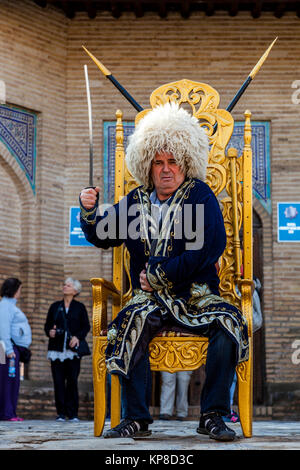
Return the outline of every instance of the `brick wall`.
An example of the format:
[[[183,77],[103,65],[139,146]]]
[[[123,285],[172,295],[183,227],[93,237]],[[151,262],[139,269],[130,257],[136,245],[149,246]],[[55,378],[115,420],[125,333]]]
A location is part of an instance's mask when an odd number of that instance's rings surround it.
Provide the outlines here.
[[[220,12],[209,18],[201,13],[193,15],[186,21],[181,19],[179,13],[169,14],[167,20],[162,20],[155,15],[147,14],[142,18],[136,19],[133,14],[125,14],[117,20],[106,13],[99,14],[91,23],[85,14],[78,14],[69,24],[68,59],[72,72],[68,87],[76,97],[77,108],[81,110],[77,114],[74,100],[68,100],[68,129],[79,123],[79,114],[83,117],[77,139],[69,148],[72,155],[77,151],[77,161],[81,162],[78,178],[74,183],[74,195],[85,183],[80,174],[88,174],[88,126],[83,75],[83,64],[88,63],[93,103],[97,170],[97,182],[101,181],[102,173],[101,161],[103,120],[113,120],[115,109],[123,109],[124,120],[134,120],[135,110],[101,74],[93,63],[81,51],[82,43],[104,64],[143,107],[148,107],[148,98],[152,90],[161,84],[183,78],[208,82],[219,91],[221,98],[221,107],[226,107],[258,59],[275,37],[279,38],[262,69],[236,107],[233,114],[236,120],[242,119],[245,108],[251,109],[253,120],[270,120],[271,129],[272,215],[268,214],[256,199],[255,207],[263,223],[264,331],[265,335],[267,402],[273,403],[282,387],[293,381],[299,391],[299,366],[291,362],[292,342],[299,337],[300,325],[299,298],[296,293],[299,282],[299,254],[298,244],[277,244],[277,201],[299,201],[298,186],[300,175],[297,162],[299,151],[299,132],[300,107],[292,103],[292,82],[300,77],[300,65],[296,58],[300,50],[299,19],[293,14],[288,14],[279,20],[267,12],[254,21],[249,13],[240,13],[234,18]],[[86,259],[90,272],[100,269],[92,251]],[[102,259],[101,272],[107,273]],[[83,134],[85,145],[81,146]]]
[[[15,183],[12,176],[12,172],[9,165],[2,159],[0,167],[0,200],[4,202],[0,205],[0,218],[1,222],[0,239],[0,256],[2,261],[1,264],[1,281],[6,278],[9,273],[14,273],[15,278],[20,276],[20,269],[19,260],[21,240],[21,204]],[[13,195],[13,197],[8,197],[8,195]]]
[[[1,160],[5,160],[5,165],[1,165],[1,176],[6,168],[7,183],[10,187],[14,184],[15,190],[9,191],[1,203],[4,208],[8,205],[3,202],[8,200],[9,207],[17,207],[21,214],[16,218],[13,212],[8,220],[1,217],[1,225],[11,233],[7,243],[1,244],[1,256],[4,257],[7,250],[11,246],[19,265],[19,269],[5,261],[1,265],[1,277],[19,275],[23,282],[23,292],[21,306],[28,316],[32,328],[33,336],[32,350],[33,355],[29,376],[33,380],[49,375],[46,365],[46,348],[42,327],[50,303],[57,299],[60,285],[64,276],[63,245],[59,240],[63,240],[64,224],[63,218],[64,198],[64,172],[66,148],[66,114],[65,109],[67,21],[60,13],[53,11],[49,17],[31,1],[2,1],[0,8],[0,44],[1,78],[6,84],[6,103],[33,111],[37,114],[37,158],[36,195],[34,195],[24,174],[14,158],[4,147],[2,143],[0,148]],[[15,244],[15,237],[19,237],[19,241]]]
[[[295,14],[289,13],[278,19],[268,12],[255,20],[245,12],[232,17],[220,11],[210,18],[199,12],[184,21],[178,13],[171,13],[165,20],[150,12],[137,19],[129,12],[116,19],[108,13],[100,13],[91,21],[85,13],[78,13],[73,20],[69,20],[53,6],[42,9],[29,0],[3,1],[0,6],[0,57],[1,64],[0,79],[5,82],[7,102],[37,112],[38,118],[36,197],[32,192],[21,170],[0,141],[1,232],[0,241],[1,279],[17,273],[24,281],[22,307],[28,315],[33,331],[33,357],[28,374],[30,381],[51,380],[49,364],[46,359],[47,341],[43,333],[43,324],[50,303],[60,298],[60,286],[65,276],[71,275],[82,281],[84,287],[80,298],[87,306],[91,318],[90,278],[96,276],[111,277],[111,253],[91,248],[73,248],[68,245],[68,228],[69,206],[77,204],[79,190],[88,184],[88,120],[83,65],[88,64],[93,106],[95,157],[95,184],[102,185],[103,121],[115,119],[115,109],[122,108],[125,120],[134,120],[135,110],[101,74],[82,49],[82,43],[107,66],[115,76],[143,107],[149,107],[148,98],[152,90],[163,83],[186,77],[193,80],[208,82],[220,92],[222,107],[226,107],[256,62],[275,36],[280,36],[267,61],[234,110],[234,118],[241,121],[245,108],[251,109],[253,120],[270,120],[271,129],[272,215],[268,214],[256,199],[255,207],[263,223],[263,242],[264,308],[265,331],[267,404],[281,406],[282,393],[298,393],[300,387],[299,366],[291,362],[293,340],[300,339],[300,322],[298,289],[300,278],[298,244],[277,244],[276,209],[278,201],[299,199],[300,172],[298,163],[300,106],[292,103],[292,83],[300,77],[300,53],[299,20]],[[79,382],[91,384],[91,362],[88,358],[83,365]],[[3,201],[7,190],[12,194],[10,206],[13,216],[7,223]]]
[[[56,415],[53,385],[51,382],[34,381],[25,380],[20,384],[20,392],[18,404],[18,414],[25,419],[53,419]],[[79,419],[93,419],[93,394],[91,391],[90,387],[83,383],[80,383],[79,388],[79,400],[80,404],[79,411]]]

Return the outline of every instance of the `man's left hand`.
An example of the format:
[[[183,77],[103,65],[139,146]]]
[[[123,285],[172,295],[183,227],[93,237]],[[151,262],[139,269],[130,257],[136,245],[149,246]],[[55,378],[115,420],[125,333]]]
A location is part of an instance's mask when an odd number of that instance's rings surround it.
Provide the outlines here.
[[[150,285],[147,279],[146,274],[146,270],[144,269],[140,274],[140,282],[142,290],[149,291],[147,292],[152,292],[153,290],[153,289]]]

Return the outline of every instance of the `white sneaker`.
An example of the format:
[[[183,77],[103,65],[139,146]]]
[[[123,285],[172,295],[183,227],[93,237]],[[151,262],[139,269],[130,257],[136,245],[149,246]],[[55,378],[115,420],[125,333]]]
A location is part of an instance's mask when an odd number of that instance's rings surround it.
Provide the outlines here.
[[[70,417],[69,422],[79,422],[80,421],[79,418],[75,417],[71,418]]]
[[[66,421],[64,416],[60,415],[58,417],[57,415],[56,421],[59,422],[65,422]]]

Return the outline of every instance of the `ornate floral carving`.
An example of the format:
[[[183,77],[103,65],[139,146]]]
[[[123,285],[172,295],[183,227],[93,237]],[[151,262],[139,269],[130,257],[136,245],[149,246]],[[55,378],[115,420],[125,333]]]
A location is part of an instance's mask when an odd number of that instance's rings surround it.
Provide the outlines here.
[[[198,368],[205,363],[208,341],[200,337],[156,337],[150,344],[149,350],[150,352],[150,361],[152,370],[166,370],[170,372],[187,369],[193,370]]]
[[[242,381],[242,382],[246,382],[247,380],[248,370],[247,365],[248,367],[248,363],[247,362],[243,362],[238,365],[236,370],[237,370],[238,379]]]
[[[216,196],[222,192],[225,186],[226,180],[226,172],[225,168],[221,165],[216,163],[208,165],[206,178],[206,182],[214,192]]]
[[[138,186],[137,182],[136,182],[131,174],[127,168],[126,163],[125,165],[125,194],[127,194],[132,190]]]
[[[93,335],[95,336],[99,336],[102,328],[102,319],[106,312],[107,308],[107,303],[106,299],[103,299],[101,293],[101,288],[99,284],[95,281],[93,284]]]
[[[218,92],[210,86],[206,84],[192,81],[190,80],[184,79],[179,81],[167,84],[160,87],[153,91],[150,97],[150,103],[152,108],[169,102],[176,102],[180,105],[187,102],[192,108],[192,112],[198,119],[204,112],[209,113],[217,109],[220,100]]]
[[[105,355],[105,351],[107,343],[106,337],[97,337],[94,345],[93,358],[95,362],[94,365],[94,371],[97,373],[94,376],[98,382],[104,380],[106,373]]]

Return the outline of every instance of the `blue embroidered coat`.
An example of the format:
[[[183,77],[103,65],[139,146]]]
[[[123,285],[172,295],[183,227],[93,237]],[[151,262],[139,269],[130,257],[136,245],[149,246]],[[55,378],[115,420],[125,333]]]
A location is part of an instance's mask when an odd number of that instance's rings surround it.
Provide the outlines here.
[[[109,326],[106,359],[108,370],[125,376],[129,374],[133,356],[136,354],[147,317],[152,312],[159,311],[161,315],[174,323],[190,330],[192,334],[206,334],[212,322],[217,321],[228,333],[237,344],[238,362],[248,359],[248,346],[247,325],[239,309],[220,298],[218,289],[219,281],[215,265],[226,247],[226,236],[222,214],[216,197],[207,184],[197,179],[186,179],[164,206],[164,214],[161,218],[153,216],[149,190],[139,187],[133,190],[117,204],[113,206],[102,215],[96,215],[96,207],[88,212],[81,206],[81,226],[87,240],[98,247],[106,249],[113,246],[119,246],[124,242],[130,254],[130,273],[134,295]],[[142,291],[138,277],[146,265],[147,280],[154,290],[150,292]]]

